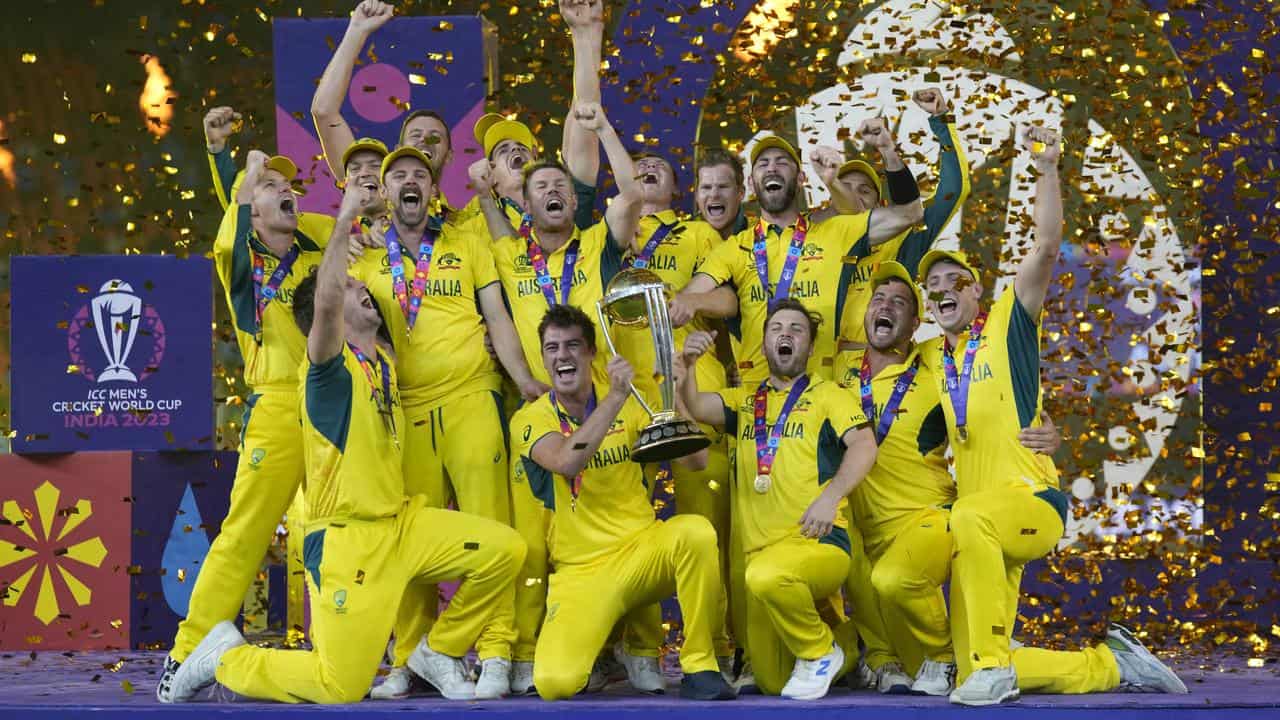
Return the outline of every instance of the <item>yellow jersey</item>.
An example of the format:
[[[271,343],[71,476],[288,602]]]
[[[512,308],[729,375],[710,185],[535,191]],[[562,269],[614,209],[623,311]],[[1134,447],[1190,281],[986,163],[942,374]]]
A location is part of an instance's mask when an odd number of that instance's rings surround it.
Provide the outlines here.
[[[789,538],[802,538],[799,520],[837,470],[844,455],[843,434],[867,422],[852,393],[832,382],[819,377],[812,377],[787,418],[769,476],[770,484],[765,492],[760,492],[754,482],[758,472],[754,420],[754,399],[758,386],[722,389],[719,393],[724,406],[726,435],[736,440],[736,476],[733,480],[733,522],[742,539],[743,550],[749,554]],[[846,500],[841,498],[833,530],[817,542],[835,545],[850,552]],[[767,432],[773,428],[791,389],[778,391],[769,383],[765,419]]]
[[[323,247],[333,229],[333,220],[324,216],[313,216],[312,228],[295,230],[293,247],[299,251],[292,265],[277,287],[275,295],[262,308],[260,322],[257,307],[261,291],[267,289],[281,261],[258,240],[251,223],[251,205],[231,205],[226,211],[214,242],[213,253],[216,271],[223,287],[243,361],[245,383],[254,391],[269,389],[296,392],[298,368],[304,363],[306,340],[293,318],[292,303],[294,291],[303,278],[315,273],[323,257]],[[260,280],[255,280],[255,262],[262,263]],[[323,239],[318,242],[314,233],[323,233]],[[328,218],[327,228],[319,221]]]
[[[342,352],[322,364],[308,363],[302,368],[302,428],[306,473],[304,484],[308,532],[341,520],[371,520],[395,515],[405,503],[400,448],[397,433],[403,432],[404,423],[393,363],[380,348],[377,356],[362,364],[345,342]]]
[[[876,555],[877,546],[897,535],[903,522],[923,508],[947,506],[955,501],[955,483],[949,471],[946,457],[947,428],[935,381],[914,350],[902,363],[889,365],[872,377],[870,384],[874,414],[867,417],[878,438],[877,460],[869,473],[850,495],[850,504],[855,524],[862,533],[869,551]],[[841,368],[840,384],[854,394],[866,415],[866,406],[862,399],[860,374],[863,352],[858,352],[847,367]],[[898,400],[887,432],[881,438],[879,430],[886,408],[900,382],[906,389]],[[914,367],[909,386],[905,384]]]
[[[944,367],[945,337],[937,337],[920,345],[919,354],[934,380],[946,418],[948,434],[955,460],[956,483],[959,498],[988,489],[1027,485],[1038,491],[1058,487],[1057,471],[1051,458],[1025,448],[1017,437],[1021,429],[1040,425],[1041,391],[1040,373],[1039,321],[1028,314],[1010,288],[991,307],[980,336],[967,395],[966,439],[960,436],[953,399],[947,390]],[[957,377],[963,370],[966,346],[971,330],[961,332],[959,346],[953,354]]]
[[[574,499],[572,492],[572,479],[553,473],[537,464],[532,458],[531,448],[546,435],[563,435],[559,414],[563,412],[572,433],[582,424],[554,406],[548,393],[517,411],[510,424],[514,457],[518,458],[515,482],[526,481],[530,491],[555,513],[548,539],[552,563],[558,568],[591,562],[622,546],[655,522],[649,489],[641,465],[631,460],[631,452],[640,432],[649,422],[649,417],[632,397],[627,400],[591,460],[582,472],[580,494]],[[597,386],[596,397],[604,397],[608,386]]]
[[[789,295],[823,318],[816,337],[807,372],[813,376],[832,379],[841,302],[851,273],[846,269],[845,258],[854,252],[854,247],[867,233],[869,212],[855,215],[838,215],[809,226],[797,261]],[[770,375],[763,353],[764,322],[767,315],[770,295],[761,285],[753,252],[756,227],[751,227],[731,237],[716,248],[697,272],[710,276],[718,284],[732,283],[738,293],[742,340],[742,352],[737,359],[744,386],[754,387]],[[784,229],[771,225],[764,229],[770,288],[776,289],[796,228],[794,224]]]
[[[593,378],[602,383],[607,377],[604,369],[610,356],[597,316],[597,301],[602,298],[605,285],[618,271],[622,262],[622,254],[613,239],[606,222],[602,221],[585,230],[575,230],[569,241],[552,252],[543,251],[555,303],[561,303],[567,253],[576,245],[577,249],[568,299],[570,304],[584,311],[596,325],[596,359],[593,365]],[[527,362],[534,377],[550,385],[550,379],[543,363],[538,326],[550,306],[536,275],[534,264],[523,239],[509,236],[494,243],[492,249],[497,271]]]
[[[402,397],[407,406],[431,409],[449,399],[480,391],[500,391],[502,379],[498,366],[483,347],[486,328],[477,297],[479,290],[498,281],[490,245],[478,236],[460,231],[455,224],[446,221],[439,230],[432,251],[427,278],[412,333],[408,329],[407,315],[395,293],[391,265],[386,247],[367,251],[350,273],[364,282],[374,296],[393,342]],[[411,300],[420,242],[400,243],[406,301]]]
[[[486,241],[492,240],[477,194],[473,196],[463,207],[452,212],[450,218],[462,231],[475,234]],[[584,230],[593,225],[594,207],[597,192],[595,186],[581,183],[575,177],[572,182],[577,202],[577,209],[575,213],[575,226]],[[505,213],[512,230],[518,232],[524,211],[517,203],[505,198],[497,199]]]

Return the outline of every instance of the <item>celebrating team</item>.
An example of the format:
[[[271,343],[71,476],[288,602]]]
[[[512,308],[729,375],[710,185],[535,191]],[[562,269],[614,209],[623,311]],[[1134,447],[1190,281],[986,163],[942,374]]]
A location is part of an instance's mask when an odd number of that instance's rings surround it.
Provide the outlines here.
[[[564,122],[561,162],[541,154],[526,123],[488,114],[472,130],[485,155],[468,169],[476,197],[456,210],[438,185],[453,156],[450,129],[436,110],[410,112],[395,148],[355,137],[339,113],[361,47],[394,14],[388,3],[361,1],[316,90],[312,111],[327,161],[344,194],[336,217],[297,212],[292,160],[251,150],[239,174],[226,143],[240,116],[228,107],[211,109],[204,123],[217,194],[226,209],[213,250],[251,388],[230,511],[205,561],[156,691],[161,702],[188,702],[215,682],[250,698],[323,703],[407,697],[421,681],[449,699],[491,699],[534,691],[552,701],[593,690],[622,675],[638,691],[664,691],[658,655],[665,635],[659,602],[676,593],[682,617],[681,696],[726,701],[746,687],[795,699],[821,699],[837,679],[887,692],[947,695],[956,703],[989,706],[1028,692],[1187,691],[1177,677],[1119,625],[1096,647],[1060,653],[1013,642],[1022,567],[1057,546],[1069,509],[1050,456],[1060,441],[1043,410],[1039,370],[1040,318],[1063,236],[1058,137],[1049,128],[1029,127],[1018,140],[1035,167],[1034,243],[1001,297],[985,302],[982,271],[962,252],[931,247],[969,193],[968,169],[946,98],[934,87],[913,94],[940,145],[938,191],[924,201],[884,119],[865,121],[856,134],[881,158],[885,172],[826,147],[808,153],[832,200],[825,210],[801,210],[801,153],[776,134],[753,143],[747,169],[723,149],[701,151],[692,184],[699,220],[676,212],[677,168],[653,148],[629,154],[599,103],[604,21],[600,0],[562,0],[560,10],[573,35],[574,97]],[[672,463],[641,465],[630,454],[649,417],[635,397],[658,398],[650,334],[616,329],[617,355],[605,352],[605,329],[591,319],[611,279],[628,266],[653,272],[671,289],[677,410],[701,424],[713,444]],[[247,646],[232,621],[277,523],[301,488],[304,563],[311,602],[310,651]],[[599,222],[594,213],[601,146],[618,188]],[[652,493],[673,486],[676,514],[658,520]],[[944,334],[921,344],[912,340],[926,309]],[[439,617],[438,582],[459,582]],[[742,211],[747,188],[759,202],[758,218]],[[373,686],[384,653],[393,669]],[[463,658],[475,648],[474,674]]]

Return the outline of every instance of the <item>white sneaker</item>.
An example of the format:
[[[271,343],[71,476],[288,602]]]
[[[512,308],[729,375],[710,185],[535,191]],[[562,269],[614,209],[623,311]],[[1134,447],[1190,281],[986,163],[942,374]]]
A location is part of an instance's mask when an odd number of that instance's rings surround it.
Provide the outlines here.
[[[440,691],[441,695],[450,700],[474,700],[476,695],[476,686],[468,677],[462,659],[436,652],[429,647],[426,638],[422,638],[408,659],[407,663],[410,670]]]
[[[913,680],[905,672],[899,662],[888,662],[875,671],[877,690],[882,694],[909,694]]]
[[[726,682],[732,684],[734,680],[733,668],[735,659],[731,656],[718,656],[717,659],[719,670]]]
[[[508,658],[495,657],[482,660],[479,678],[475,685],[475,697],[481,700],[501,698],[511,693],[510,675],[511,671],[511,662]]]
[[[534,689],[533,663],[528,661],[516,661],[512,663],[509,682],[510,688],[511,695],[526,695],[531,693]]]
[[[911,693],[919,695],[942,696],[949,695],[954,688],[957,669],[955,663],[946,663],[925,659],[920,667],[910,688]]]
[[[381,683],[373,687],[369,694],[370,698],[376,700],[397,700],[406,698],[410,695],[411,681],[411,674],[408,668],[402,667],[393,667]]]
[[[864,661],[859,660],[855,668],[847,674],[845,681],[848,688],[852,690],[875,689],[877,686],[877,676]]]
[[[659,666],[658,657],[636,656],[627,653],[623,644],[619,643],[614,648],[614,657],[625,669],[628,681],[636,690],[647,693],[665,693],[665,680],[662,675]]]
[[[161,675],[157,682],[156,689],[156,696],[158,701],[162,703],[169,703],[173,702],[172,695],[172,690],[173,678],[181,665],[169,655],[165,659]]]
[[[826,695],[835,676],[839,673],[844,661],[844,653],[838,644],[833,644],[829,652],[814,660],[805,660],[797,658],[792,674],[781,692],[782,697],[799,700],[817,700]]]
[[[1017,684],[1016,672],[1012,666],[977,669],[964,682],[949,695],[950,703],[972,706],[987,706],[1017,699],[1020,693]]]
[[[1120,673],[1120,689],[1129,692],[1156,692],[1180,694],[1188,693],[1188,689],[1173,671],[1147,650],[1132,632],[1119,624],[1112,624],[1108,629],[1105,643],[1115,657]]]
[[[245,640],[231,621],[222,621],[213,626],[184,662],[175,669],[169,689],[169,699],[161,702],[179,703],[191,701],[202,690],[214,684],[216,671],[220,658],[227,650],[245,644]]]

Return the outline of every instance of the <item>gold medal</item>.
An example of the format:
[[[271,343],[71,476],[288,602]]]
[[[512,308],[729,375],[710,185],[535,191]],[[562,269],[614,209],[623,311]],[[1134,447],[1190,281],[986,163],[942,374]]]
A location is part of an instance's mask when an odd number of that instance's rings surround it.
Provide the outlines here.
[[[764,494],[768,492],[771,486],[771,478],[769,474],[758,474],[754,480],[753,486],[755,491],[760,494]]]
[[[958,437],[961,443],[966,443],[968,439],[968,435],[966,426],[958,426]]]

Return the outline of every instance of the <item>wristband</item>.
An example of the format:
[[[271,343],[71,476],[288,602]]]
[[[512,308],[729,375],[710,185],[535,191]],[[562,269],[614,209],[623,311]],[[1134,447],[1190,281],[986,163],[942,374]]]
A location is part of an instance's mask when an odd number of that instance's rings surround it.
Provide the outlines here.
[[[906,204],[919,199],[920,195],[918,186],[912,173],[909,168],[905,168],[895,171],[887,171],[887,184],[890,198],[893,204],[898,205]]]

